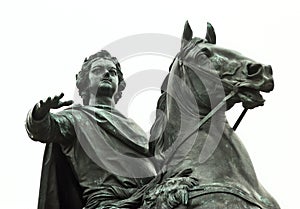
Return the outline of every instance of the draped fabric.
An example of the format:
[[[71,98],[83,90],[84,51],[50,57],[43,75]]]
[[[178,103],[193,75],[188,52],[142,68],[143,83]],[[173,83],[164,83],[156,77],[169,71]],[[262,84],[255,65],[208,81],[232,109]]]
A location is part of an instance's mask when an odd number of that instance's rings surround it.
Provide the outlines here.
[[[82,197],[82,189],[79,184],[74,175],[70,166],[62,152],[59,145],[55,143],[46,144],[43,161],[42,170],[38,203],[38,209],[82,209],[84,203]]]
[[[154,167],[148,157],[148,141],[145,134],[141,128],[130,119],[128,119],[115,109],[105,106],[78,106],[63,111],[56,114],[50,114],[49,118],[42,122],[35,123],[29,113],[26,126],[29,136],[36,141],[47,142],[44,156],[41,179],[38,209],[80,209],[84,207],[87,209],[100,208],[108,208],[112,205],[118,205],[119,208],[134,208],[141,204],[142,190],[137,190],[147,183],[156,173]],[[48,136],[41,136],[46,132]]]

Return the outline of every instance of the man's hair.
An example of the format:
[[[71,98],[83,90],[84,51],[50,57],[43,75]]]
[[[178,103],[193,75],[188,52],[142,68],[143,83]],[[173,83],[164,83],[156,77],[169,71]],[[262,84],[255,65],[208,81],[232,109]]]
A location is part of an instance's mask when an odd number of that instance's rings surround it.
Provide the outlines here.
[[[122,91],[126,88],[126,84],[123,77],[123,73],[121,71],[121,67],[116,57],[112,57],[109,52],[105,50],[101,50],[101,51],[96,53],[85,59],[80,72],[76,75],[76,85],[79,91],[79,94],[83,100],[83,105],[88,105],[89,101],[90,92],[89,91],[90,84],[89,79],[89,71],[90,73],[92,63],[100,59],[106,59],[112,61],[116,66],[117,74],[119,82],[118,85],[118,92],[115,94],[114,99],[116,104],[118,101],[122,96]]]

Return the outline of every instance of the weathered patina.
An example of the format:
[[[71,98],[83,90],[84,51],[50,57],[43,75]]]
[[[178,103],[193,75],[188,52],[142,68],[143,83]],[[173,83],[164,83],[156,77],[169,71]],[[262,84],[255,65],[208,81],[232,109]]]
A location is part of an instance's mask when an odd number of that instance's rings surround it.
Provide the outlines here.
[[[133,194],[147,182],[151,176],[155,176],[156,172],[151,162],[147,157],[148,151],[148,142],[145,132],[132,120],[127,118],[113,107],[121,96],[121,92],[125,87],[120,66],[116,58],[111,56],[107,51],[101,51],[86,59],[77,77],[77,84],[79,92],[83,99],[84,106],[75,105],[57,113],[50,113],[50,110],[71,105],[72,101],[61,101],[63,94],[42,100],[34,106],[33,110],[29,112],[26,122],[26,129],[31,139],[46,143],[43,165],[38,209],[78,209],[111,208],[112,203],[121,208],[134,208],[139,206],[140,200],[130,199]],[[126,156],[140,160],[131,163],[123,160]]]
[[[201,208],[205,209],[212,208],[258,208],[279,209],[278,204],[259,182],[257,178],[250,158],[241,141],[226,120],[225,111],[231,108],[235,104],[241,102],[245,109],[251,109],[264,104],[264,100],[260,93],[273,91],[274,85],[271,66],[262,64],[250,59],[235,51],[222,48],[215,45],[216,37],[213,27],[208,23],[206,39],[194,37],[191,28],[187,21],[184,30],[181,48],[170,68],[170,72],[162,87],[163,92],[158,103],[158,112],[156,120],[152,128],[151,140],[155,141],[152,150],[158,161],[158,167],[161,174],[156,186],[147,193],[144,198],[144,208]]]
[[[216,46],[216,36],[213,28],[209,23],[205,39],[195,37],[188,23],[186,23],[182,38],[181,48],[170,67],[170,72],[162,86],[162,94],[158,102],[156,119],[151,130],[150,145],[144,132],[131,120],[125,117],[113,107],[119,99],[125,86],[119,62],[106,51],[101,51],[85,60],[81,71],[77,76],[77,84],[84,106],[74,106],[53,115],[49,110],[71,105],[72,101],[61,102],[63,94],[38,102],[28,115],[26,127],[30,138],[46,143],[40,191],[39,209],[73,209],[138,208],[151,209],[149,208],[165,209],[169,208],[238,209],[279,209],[278,204],[258,181],[250,158],[244,146],[227,121],[225,112],[237,103],[241,103],[246,110],[264,105],[264,99],[260,93],[273,91],[274,85],[271,66],[262,64],[246,57],[235,51]],[[129,156],[140,160],[124,163],[124,159]]]

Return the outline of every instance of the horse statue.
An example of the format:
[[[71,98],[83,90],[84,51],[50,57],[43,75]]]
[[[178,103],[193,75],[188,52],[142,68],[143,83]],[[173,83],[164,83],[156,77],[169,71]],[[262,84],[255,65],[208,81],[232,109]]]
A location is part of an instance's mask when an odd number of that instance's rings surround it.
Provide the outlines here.
[[[174,59],[170,67],[170,71],[162,86],[162,94],[158,101],[156,119],[152,127],[150,140],[152,144],[152,153],[158,163],[156,165],[160,175],[149,184],[144,195],[142,208],[170,208],[233,209],[237,208],[241,209],[280,209],[279,205],[258,181],[250,158],[244,146],[226,119],[225,112],[236,104],[241,102],[245,109],[251,109],[264,105],[264,100],[260,92],[269,92],[273,90],[274,86],[271,66],[262,64],[250,59],[235,51],[216,46],[216,37],[214,29],[211,24],[207,23],[207,33],[205,39],[193,37],[193,32],[188,22],[186,22],[182,38],[181,49]]]

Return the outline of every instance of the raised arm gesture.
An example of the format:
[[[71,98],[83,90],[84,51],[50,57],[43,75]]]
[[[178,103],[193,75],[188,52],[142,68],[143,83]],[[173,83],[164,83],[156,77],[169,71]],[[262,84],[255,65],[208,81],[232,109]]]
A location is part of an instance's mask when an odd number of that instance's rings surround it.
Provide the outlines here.
[[[49,97],[45,100],[40,100],[40,102],[36,104],[33,110],[33,118],[36,120],[40,120],[42,119],[49,113],[50,109],[56,109],[60,108],[64,106],[68,106],[72,104],[73,104],[73,102],[72,100],[64,101],[60,101],[61,99],[64,95],[64,93],[59,94],[61,95],[57,95],[53,97],[54,98]]]

